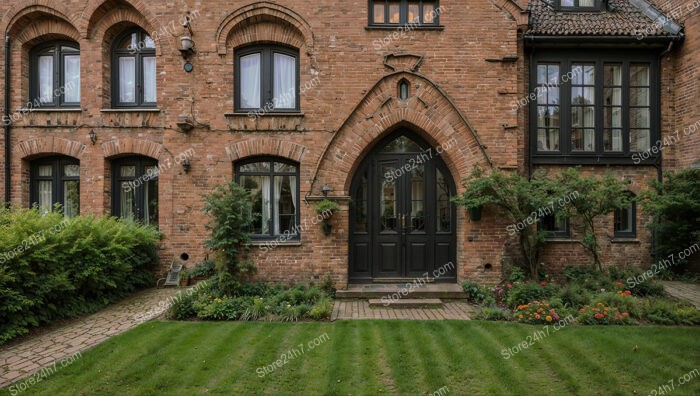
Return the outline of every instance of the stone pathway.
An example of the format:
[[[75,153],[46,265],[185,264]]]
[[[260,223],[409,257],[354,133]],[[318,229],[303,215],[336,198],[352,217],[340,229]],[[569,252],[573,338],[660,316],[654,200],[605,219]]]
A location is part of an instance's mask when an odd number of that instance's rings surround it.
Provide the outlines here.
[[[698,284],[689,283],[677,281],[661,281],[665,289],[666,293],[676,298],[691,302],[697,309],[700,309],[700,285]]]
[[[98,344],[139,324],[138,315],[143,315],[157,307],[161,301],[166,301],[177,293],[177,289],[152,289],[141,292],[91,315],[69,322],[65,325],[51,329],[44,333],[36,336],[30,336],[25,340],[0,347],[0,388],[8,386],[56,362],[61,361],[59,367],[65,367],[65,362],[72,362],[76,353],[84,351]]]
[[[460,300],[445,301],[443,308],[412,308],[408,309],[390,308],[370,308],[368,300],[336,300],[331,318],[331,321],[347,319],[393,319],[416,320],[443,320],[447,319],[460,320],[470,320],[470,316],[475,312],[475,308],[464,301]]]

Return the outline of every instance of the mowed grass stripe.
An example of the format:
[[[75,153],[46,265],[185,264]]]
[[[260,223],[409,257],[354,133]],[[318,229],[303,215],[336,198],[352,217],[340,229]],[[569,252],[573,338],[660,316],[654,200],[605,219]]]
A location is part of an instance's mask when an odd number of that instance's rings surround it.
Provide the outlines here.
[[[305,377],[300,373],[305,362],[316,359],[316,353],[322,350],[324,343],[319,340],[319,344],[310,349],[309,343],[321,336],[324,332],[316,324],[302,323],[293,326],[296,332],[290,332],[288,337],[283,342],[288,348],[280,347],[279,355],[286,353],[290,357],[287,363],[273,373],[264,377],[264,384],[266,393],[275,394],[279,394],[286,389],[301,389],[305,386],[305,382],[310,381],[310,377]],[[325,343],[329,343],[328,339]]]
[[[430,393],[446,385],[449,377],[449,371],[448,366],[444,363],[449,359],[439,353],[439,348],[437,342],[434,338],[434,334],[440,334],[444,324],[437,321],[418,322],[418,331],[409,332],[413,337],[416,350],[419,356],[419,360],[423,369],[421,372],[424,382],[427,386],[427,389],[422,389],[420,394]]]
[[[471,394],[506,394],[506,390],[501,381],[480,381],[480,378],[497,378],[498,375],[494,360],[493,354],[487,355],[483,349],[483,345],[476,342],[472,336],[475,327],[479,326],[479,322],[446,322],[445,328],[448,333],[448,337],[457,345],[457,349],[467,357],[467,366],[475,368],[478,372],[474,377],[470,378],[470,387],[466,390]]]
[[[387,320],[379,323],[380,336],[386,348],[388,361],[393,381],[401,394],[419,394],[420,390],[424,389],[425,385],[422,381],[419,381],[419,374],[416,369],[415,365],[419,362],[418,357],[415,352],[415,342],[406,332],[406,328],[409,326],[416,332],[417,322],[408,326],[406,321],[396,320]]]
[[[381,340],[381,329],[378,321],[370,321],[365,332],[368,339],[371,339],[372,345],[375,349],[376,363],[377,370],[374,372],[369,371],[369,367],[363,369],[363,373],[367,375],[371,378],[375,378],[375,380],[378,384],[378,392],[373,392],[374,394],[381,393],[395,394],[397,390],[397,386],[394,380],[389,363],[386,346]],[[368,390],[367,394],[373,394]]]
[[[506,361],[502,357],[501,351],[505,345],[492,336],[490,327],[486,328],[481,325],[472,326],[472,336],[479,341],[479,345],[488,351],[487,355],[489,363],[495,370],[501,383],[509,394],[516,393],[521,393],[529,388],[520,386],[526,382],[526,373],[522,371],[522,367],[514,369],[515,363]],[[521,328],[513,327],[508,331],[515,332],[523,339],[526,335]]]
[[[359,325],[356,321],[339,321],[334,323],[335,330],[332,335],[329,333],[331,339],[328,341],[334,353],[327,356],[327,362],[328,368],[325,386],[326,392],[333,394],[349,394],[354,392],[354,388],[349,385],[354,382],[354,386],[361,386],[361,382],[357,382],[356,372],[357,368],[361,363],[362,357],[359,351],[359,343],[357,338],[352,336]]]
[[[258,390],[262,389],[262,380],[256,371],[258,367],[270,365],[279,358],[278,349],[283,347],[282,344],[286,336],[292,329],[291,325],[275,323],[249,323],[248,325],[258,324],[257,328],[258,336],[253,339],[248,345],[239,345],[240,356],[237,367],[232,367],[230,373],[230,377],[221,382],[216,389],[226,386],[238,393],[254,390]],[[288,347],[285,343],[284,347]]]
[[[518,375],[517,383],[525,387],[530,386],[540,389],[550,389],[552,384],[563,384],[558,376],[549,369],[549,364],[540,353],[546,343],[551,341],[547,335],[547,330],[540,326],[515,325],[511,326],[493,326],[493,322],[484,326],[486,336],[494,343],[498,343],[501,347],[497,352],[500,359]],[[525,342],[528,347],[516,355],[506,359],[503,350],[514,347]]]

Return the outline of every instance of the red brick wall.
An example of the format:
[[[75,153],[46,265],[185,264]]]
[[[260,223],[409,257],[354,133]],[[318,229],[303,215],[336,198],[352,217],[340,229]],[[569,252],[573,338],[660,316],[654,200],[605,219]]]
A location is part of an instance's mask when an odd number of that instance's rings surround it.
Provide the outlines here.
[[[12,201],[19,205],[28,205],[28,168],[31,158],[57,153],[73,156],[81,160],[81,212],[107,214],[111,206],[110,161],[123,155],[140,154],[159,159],[160,165],[193,148],[190,173],[175,164],[159,176],[159,218],[164,237],[162,244],[163,268],[185,251],[190,255],[189,266],[202,260],[208,252],[204,248],[206,216],[202,212],[201,194],[233,178],[233,161],[253,155],[277,155],[300,162],[301,196],[317,196],[325,183],[331,187],[331,196],[346,197],[354,170],[376,142],[398,126],[412,129],[436,146],[454,138],[458,144],[442,156],[459,186],[474,164],[525,170],[526,113],[513,111],[508,103],[525,95],[526,60],[518,32],[527,22],[527,15],[510,0],[467,2],[442,0],[441,30],[414,30],[378,49],[376,43],[395,31],[367,29],[367,2],[308,1],[249,2],[245,1],[164,2],[73,0],[61,1],[23,0],[0,3],[0,27],[11,35],[11,109],[18,109],[28,98],[28,52],[34,44],[55,38],[76,40],[81,49],[81,109],[76,112],[33,112],[12,124]],[[301,115],[284,116],[266,115],[254,121],[243,115],[233,115],[234,49],[238,44],[269,41],[298,46],[300,54],[301,84],[318,82],[301,97]],[[300,245],[285,246],[266,253],[254,247],[253,254],[260,278],[293,283],[331,274],[341,287],[348,278],[348,236],[347,201],[341,199],[341,212],[333,218],[333,235],[326,237],[318,226],[304,233]],[[157,43],[158,112],[104,111],[110,104],[110,47],[115,36],[129,26],[140,26],[148,32],[160,31]],[[461,280],[466,277],[496,281],[503,266],[517,258],[517,246],[507,237],[505,221],[496,213],[485,211],[483,221],[470,223],[463,208],[458,210],[458,273]],[[178,38],[183,32],[178,21],[189,11],[197,14],[191,24],[197,49],[193,73],[184,73]],[[413,95],[406,103],[396,100],[396,84],[401,77],[410,81]],[[195,121],[196,127],[189,133],[181,133],[176,124],[185,117]],[[301,204],[302,220],[315,216],[312,205]],[[485,61],[512,55],[519,56],[515,63]],[[645,239],[634,250],[635,257],[647,254]],[[93,129],[98,137],[94,146],[86,136]],[[609,248],[612,255],[622,248]]]

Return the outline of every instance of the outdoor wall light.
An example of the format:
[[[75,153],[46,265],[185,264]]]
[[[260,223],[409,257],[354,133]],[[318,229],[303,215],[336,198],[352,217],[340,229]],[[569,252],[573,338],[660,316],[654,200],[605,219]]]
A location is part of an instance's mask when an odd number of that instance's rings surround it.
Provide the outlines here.
[[[329,191],[330,193],[331,189],[327,184],[324,184],[323,188],[322,186],[322,192],[325,198],[326,196],[327,198]]]
[[[95,130],[90,130],[89,134],[87,136],[92,143],[92,145],[95,145],[97,140],[97,136],[94,131]]]
[[[189,158],[185,158],[182,162],[183,170],[184,168],[185,173],[189,173],[189,172],[191,168],[191,164]]]

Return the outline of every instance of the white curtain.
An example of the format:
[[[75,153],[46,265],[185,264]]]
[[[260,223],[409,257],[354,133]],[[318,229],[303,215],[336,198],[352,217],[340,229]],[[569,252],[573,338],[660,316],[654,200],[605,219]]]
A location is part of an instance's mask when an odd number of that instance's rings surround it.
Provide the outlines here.
[[[292,213],[296,214],[297,210],[296,194],[297,188],[297,181],[295,176],[291,176],[289,177],[290,183],[290,188],[293,206],[294,206],[294,212]],[[295,223],[296,225],[296,221],[295,219]]]
[[[280,232],[281,215],[280,211],[279,204],[281,196],[282,187],[284,180],[284,176],[278,176],[274,178],[274,196],[275,198],[273,212],[275,217],[273,221],[274,227],[274,234],[279,236]]]
[[[51,212],[53,203],[52,196],[52,181],[39,181],[38,187],[39,191],[39,197],[38,203],[40,212],[45,214]]]
[[[65,93],[64,97],[65,102],[75,103],[80,102],[80,55],[66,55],[64,58],[64,83]]]
[[[120,215],[122,218],[134,220],[134,214],[133,210],[134,204],[134,189],[129,186],[127,182],[123,182],[120,194]]]
[[[143,68],[144,90],[144,102],[155,103],[156,101],[156,57],[143,57]]]
[[[269,225],[269,221],[271,217],[270,210],[271,205],[270,198],[271,188],[270,181],[270,177],[262,177],[262,197],[263,201],[262,206],[262,234],[268,234],[270,230]]]
[[[123,103],[131,103],[135,102],[135,90],[136,86],[135,75],[135,57],[119,57],[119,101]]]
[[[39,98],[41,102],[48,103],[53,102],[53,56],[41,56],[39,59]]]
[[[275,108],[292,109],[296,107],[296,62],[295,58],[284,54],[274,53],[274,87],[273,96],[276,101]]]
[[[261,107],[260,100],[260,87],[261,69],[260,54],[253,54],[241,57],[240,62],[241,73],[240,76],[240,106],[243,108],[251,108],[256,109]]]

